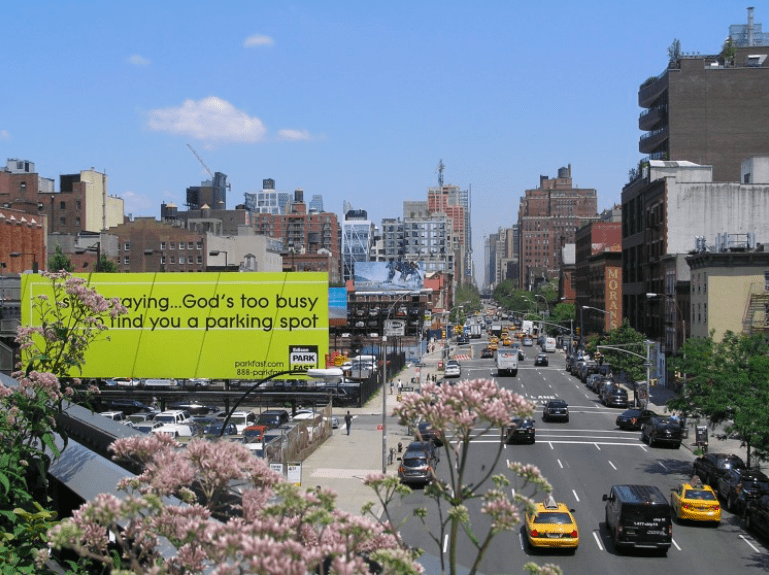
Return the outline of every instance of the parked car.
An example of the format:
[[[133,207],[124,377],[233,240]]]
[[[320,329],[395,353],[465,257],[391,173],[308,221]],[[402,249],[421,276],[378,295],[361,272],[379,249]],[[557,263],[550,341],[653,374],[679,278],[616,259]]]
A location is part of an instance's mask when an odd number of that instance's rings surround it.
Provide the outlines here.
[[[668,416],[656,415],[649,418],[647,422],[642,425],[641,432],[641,441],[648,443],[651,448],[657,444],[667,444],[677,449],[680,448],[682,440],[682,429],[679,421],[675,420]]]
[[[531,444],[535,444],[536,434],[535,419],[528,417],[524,418],[520,417],[514,417],[509,425],[503,429],[503,435],[507,444],[522,442]]]
[[[718,524],[721,519],[721,507],[715,492],[709,485],[703,485],[699,477],[695,475],[691,481],[686,481],[673,488],[671,495],[671,506],[673,513],[679,520],[700,521]]]
[[[712,486],[717,485],[718,480],[728,471],[732,469],[746,469],[744,462],[739,456],[732,454],[719,453],[711,452],[697,458],[693,464],[693,474],[699,476],[704,483]]]
[[[618,415],[615,421],[618,428],[625,430],[640,430],[643,424],[647,422],[651,417],[657,415],[654,411],[645,409],[629,409]]]
[[[430,441],[417,442],[410,443],[406,449],[402,457],[398,458],[399,462],[398,474],[401,482],[405,484],[419,484],[424,485],[432,481],[435,475],[435,470],[439,461],[435,445]]]
[[[480,357],[483,358],[493,358],[494,356],[494,350],[493,350],[489,347],[484,347],[481,351]]]
[[[191,421],[191,416],[189,412],[185,410],[180,410],[167,410],[159,413],[155,416],[154,420],[163,424],[183,424]]]
[[[111,399],[103,402],[108,411],[121,411],[127,416],[135,413],[146,412],[150,412],[152,411],[151,407],[137,400],[129,399]]]
[[[235,424],[239,434],[242,434],[246,428],[257,423],[257,415],[251,411],[243,411],[239,410],[231,413],[229,421]],[[217,415],[217,418],[222,420],[226,419],[228,412],[222,412]]]
[[[132,422],[135,426],[141,424],[145,424],[153,421],[155,416],[159,412],[155,411],[150,411],[148,412],[143,412],[133,413],[127,416],[127,419]]]
[[[585,384],[587,388],[593,390],[595,385],[596,384],[598,380],[600,380],[602,376],[599,374],[595,373],[588,376],[586,380]]]
[[[257,425],[251,425],[245,428],[242,434],[246,443],[253,442],[263,442],[264,435],[270,428],[265,425]]]
[[[141,386],[142,380],[134,378],[114,378],[106,380],[106,386],[113,386],[129,388],[136,388]]]
[[[178,424],[174,423],[166,423],[152,429],[152,433],[164,434],[169,435],[174,438],[185,437],[192,437],[202,435],[202,429],[199,424],[189,419],[187,422]]]
[[[192,415],[207,415],[219,411],[219,407],[209,405],[205,405],[195,401],[190,402],[188,401],[179,401],[181,402],[176,402],[169,405],[170,409],[184,410],[188,411]]]
[[[769,493],[769,477],[758,469],[728,469],[717,481],[717,493],[725,502],[725,507],[730,511],[737,514],[743,514],[748,502]]]
[[[548,366],[549,364],[549,359],[547,354],[545,353],[539,353],[536,358],[535,361],[535,366]]]
[[[210,386],[210,379],[204,378],[191,378],[184,380],[180,380],[181,386],[185,388],[192,389],[208,389]]]
[[[553,419],[559,419],[568,422],[569,420],[569,413],[567,401],[560,399],[548,400],[543,409],[542,421],[549,421]]]
[[[614,386],[610,391],[603,396],[602,401],[604,405],[608,407],[627,408],[629,404],[628,394],[626,390],[618,386]]]
[[[145,421],[147,422],[136,423],[133,425],[133,429],[144,433],[149,433],[153,431],[158,428],[162,427],[163,424],[153,421]]]
[[[744,516],[745,528],[750,531],[756,531],[765,537],[769,537],[769,494],[758,497],[748,502],[746,506]]]
[[[108,419],[121,423],[128,421],[122,411],[107,411],[105,412],[101,412],[100,415]]]
[[[230,420],[225,427],[223,420],[221,421],[213,422],[206,426],[203,431],[203,437],[210,439],[215,439],[222,436],[232,436],[238,434],[237,426]]]
[[[287,410],[281,409],[271,409],[263,412],[250,424],[254,423],[267,426],[270,428],[277,428],[288,423],[289,421],[289,414]]]

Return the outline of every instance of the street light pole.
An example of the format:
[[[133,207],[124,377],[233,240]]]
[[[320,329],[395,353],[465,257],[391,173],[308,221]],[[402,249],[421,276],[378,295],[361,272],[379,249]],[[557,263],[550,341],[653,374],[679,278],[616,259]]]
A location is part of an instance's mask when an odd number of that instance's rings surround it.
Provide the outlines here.
[[[386,391],[387,377],[387,332],[385,331],[382,338],[383,359],[382,366],[382,384],[381,388],[382,398],[382,473],[387,474],[387,395]],[[390,316],[392,311],[399,301],[410,294],[410,291],[401,295],[389,306],[385,324],[385,330],[389,324]]]

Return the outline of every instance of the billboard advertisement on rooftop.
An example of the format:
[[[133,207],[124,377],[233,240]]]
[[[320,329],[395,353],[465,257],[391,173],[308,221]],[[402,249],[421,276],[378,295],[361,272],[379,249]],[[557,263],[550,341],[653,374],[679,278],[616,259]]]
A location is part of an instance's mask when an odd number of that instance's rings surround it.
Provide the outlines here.
[[[327,272],[282,273],[278,272],[177,273],[92,274],[79,276],[88,279],[88,285],[107,298],[117,298],[128,310],[128,314],[105,320],[108,330],[91,345],[86,353],[82,373],[72,372],[73,377],[98,378],[126,377],[137,378],[198,378],[260,380],[282,371],[320,368],[328,350],[329,293]],[[41,325],[40,296],[53,300],[52,280],[38,274],[25,274],[23,278],[21,300],[23,326]]]
[[[409,262],[402,260],[387,262],[354,262],[354,283],[356,292],[375,291],[420,291],[424,286],[424,265],[420,262]]]

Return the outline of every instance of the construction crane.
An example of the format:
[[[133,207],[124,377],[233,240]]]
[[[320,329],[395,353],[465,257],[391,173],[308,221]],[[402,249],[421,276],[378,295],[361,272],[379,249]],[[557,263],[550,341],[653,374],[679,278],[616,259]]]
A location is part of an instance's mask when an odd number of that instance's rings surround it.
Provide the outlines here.
[[[186,144],[187,146],[195,156],[205,169],[211,177],[213,182],[214,176],[214,175],[202,158],[190,144]]]

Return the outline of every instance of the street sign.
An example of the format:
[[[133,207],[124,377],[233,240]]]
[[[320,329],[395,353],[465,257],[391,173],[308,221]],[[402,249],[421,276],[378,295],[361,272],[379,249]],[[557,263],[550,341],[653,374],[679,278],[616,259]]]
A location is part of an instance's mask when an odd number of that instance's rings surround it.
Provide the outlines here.
[[[405,336],[406,321],[398,319],[391,319],[385,321],[385,336]]]
[[[293,483],[294,485],[301,486],[301,471],[302,465],[300,461],[295,463],[287,463],[287,474],[286,478],[288,483]]]

